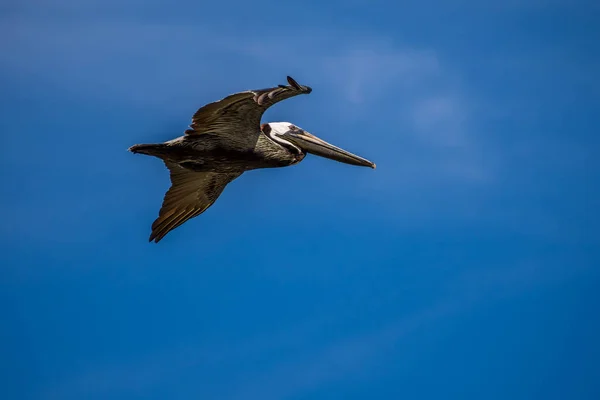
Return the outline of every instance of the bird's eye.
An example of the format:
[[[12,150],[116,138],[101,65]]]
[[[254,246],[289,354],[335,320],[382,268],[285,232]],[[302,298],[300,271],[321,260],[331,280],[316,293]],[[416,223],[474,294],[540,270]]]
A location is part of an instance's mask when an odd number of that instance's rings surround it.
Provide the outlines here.
[[[272,128],[271,127],[269,124],[263,124],[261,127],[261,131],[266,134],[268,135],[271,131]]]

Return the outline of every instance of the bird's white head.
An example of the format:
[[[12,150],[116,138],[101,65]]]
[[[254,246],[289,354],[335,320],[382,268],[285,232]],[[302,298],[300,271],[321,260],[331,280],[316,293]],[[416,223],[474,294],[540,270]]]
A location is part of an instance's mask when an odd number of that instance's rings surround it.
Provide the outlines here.
[[[286,148],[296,154],[303,154],[302,149],[293,143],[287,140],[286,136],[291,132],[304,132],[303,130],[292,124],[288,122],[270,122],[272,123],[261,124],[261,131],[268,137],[272,140]]]
[[[274,134],[280,136],[285,135],[288,131],[297,129],[301,130],[300,128],[289,122],[272,122],[267,124],[263,124],[263,132],[268,133],[264,131],[266,130]]]
[[[274,122],[261,124],[261,131],[269,138],[283,147],[296,154],[310,153],[344,163],[375,168],[375,164],[367,160],[328,143],[320,139],[299,127],[288,122]]]

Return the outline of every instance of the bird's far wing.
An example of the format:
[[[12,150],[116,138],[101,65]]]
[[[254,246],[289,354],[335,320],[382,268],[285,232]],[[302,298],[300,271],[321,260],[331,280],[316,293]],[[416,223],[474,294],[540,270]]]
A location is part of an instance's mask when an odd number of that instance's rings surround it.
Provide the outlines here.
[[[152,225],[152,231],[149,240],[157,243],[168,233],[190,219],[199,215],[209,208],[221,194],[226,185],[242,174],[240,173],[229,173],[195,172],[184,168],[173,162],[164,161],[170,173],[171,186],[165,195],[158,217]]]
[[[240,133],[247,132],[249,128],[259,130],[261,117],[268,108],[281,101],[298,95],[311,93],[312,88],[298,84],[294,79],[288,76],[287,80],[289,84],[265,89],[245,91],[228,96],[221,100],[203,106],[193,115],[192,122],[189,129],[185,131],[185,135],[194,135],[206,133]]]

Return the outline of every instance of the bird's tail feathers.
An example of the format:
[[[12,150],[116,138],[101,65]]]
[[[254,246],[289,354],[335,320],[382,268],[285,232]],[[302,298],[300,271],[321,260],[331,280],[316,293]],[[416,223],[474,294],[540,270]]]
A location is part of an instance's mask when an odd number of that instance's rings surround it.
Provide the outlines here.
[[[167,146],[163,144],[137,144],[132,146],[127,150],[135,154],[143,154],[153,156],[160,158],[164,158],[167,148]]]

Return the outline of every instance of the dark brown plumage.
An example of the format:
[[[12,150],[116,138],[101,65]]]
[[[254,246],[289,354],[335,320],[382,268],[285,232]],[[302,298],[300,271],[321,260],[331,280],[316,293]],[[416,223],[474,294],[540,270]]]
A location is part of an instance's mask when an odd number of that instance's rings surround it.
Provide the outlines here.
[[[202,106],[193,116],[190,128],[184,132],[188,135],[194,135],[211,132],[222,132],[229,133],[246,131],[250,128],[255,130],[260,124],[262,116],[267,109],[278,102],[303,94],[308,94],[312,92],[312,88],[300,85],[288,75],[287,79],[289,86],[280,85],[276,87],[242,92],[230,95],[221,100]]]
[[[172,183],[164,198],[158,217],[152,225],[152,231],[149,240],[158,242],[170,231],[176,228],[188,220],[202,213],[214,203],[223,191],[226,185],[242,174],[240,173],[214,173],[210,172],[200,173],[189,170],[175,163],[167,161],[165,163],[170,172],[170,179]]]

